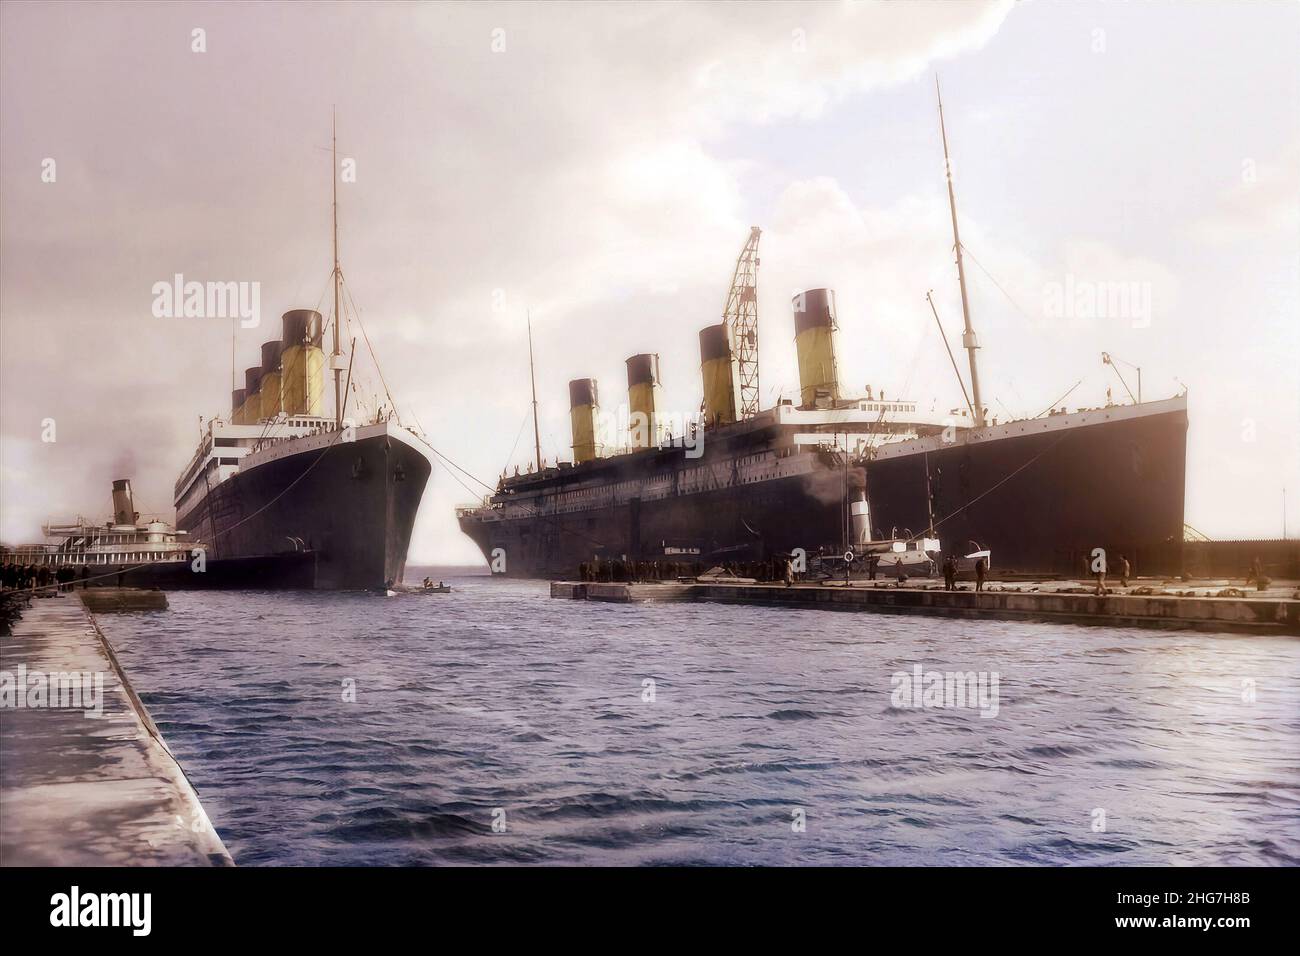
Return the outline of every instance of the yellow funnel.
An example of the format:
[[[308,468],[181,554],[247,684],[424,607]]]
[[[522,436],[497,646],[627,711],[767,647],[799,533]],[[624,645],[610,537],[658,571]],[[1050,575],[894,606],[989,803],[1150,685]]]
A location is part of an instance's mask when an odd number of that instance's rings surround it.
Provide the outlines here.
[[[826,289],[812,289],[795,296],[793,302],[801,392],[801,407],[812,407],[819,402],[832,404],[839,399],[838,375],[834,344],[835,318],[834,291]]]
[[[657,446],[659,441],[659,424],[657,415],[660,387],[658,354],[639,354],[626,359],[628,381],[630,445],[633,449]]]
[[[574,462],[579,464],[596,459],[601,455],[597,439],[596,416],[599,407],[595,380],[588,378],[569,381],[569,386]],[[535,465],[540,469],[541,463]]]
[[[729,424],[737,421],[737,397],[739,393],[739,367],[731,347],[728,329],[724,323],[703,328],[699,334],[704,392],[705,422],[706,427]]]

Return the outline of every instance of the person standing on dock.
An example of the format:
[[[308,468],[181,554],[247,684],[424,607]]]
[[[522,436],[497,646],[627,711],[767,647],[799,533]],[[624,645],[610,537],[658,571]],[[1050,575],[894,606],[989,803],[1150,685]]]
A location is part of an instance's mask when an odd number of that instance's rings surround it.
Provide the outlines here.
[[[1248,575],[1245,583],[1248,585],[1254,581],[1257,591],[1266,590],[1272,580],[1264,574],[1262,560],[1257,554],[1252,561]]]
[[[981,557],[976,561],[975,568],[976,586],[975,588],[976,592],[982,592],[987,572],[987,564],[985,558]]]
[[[1120,580],[1121,586],[1127,588],[1131,569],[1131,565],[1125,555],[1121,554],[1119,559],[1120,569]]]
[[[897,584],[900,588],[906,583],[907,576],[902,563],[901,558],[896,558],[895,566]]]
[[[786,587],[792,587],[794,582],[794,573],[792,559],[786,558],[784,561],[784,579]]]
[[[956,569],[954,560],[951,555],[947,555],[944,559],[942,567],[945,583],[945,590],[951,591],[954,590]]]

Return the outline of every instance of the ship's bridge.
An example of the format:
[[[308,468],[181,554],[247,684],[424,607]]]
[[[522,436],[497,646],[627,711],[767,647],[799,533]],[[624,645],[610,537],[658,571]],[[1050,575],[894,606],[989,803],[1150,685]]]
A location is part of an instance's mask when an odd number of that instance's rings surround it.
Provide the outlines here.
[[[243,458],[259,449],[281,441],[333,431],[335,427],[334,419],[319,416],[287,415],[280,413],[276,418],[249,424],[238,424],[220,417],[210,419],[198,448],[188,464],[182,471],[174,486],[174,503],[179,514],[187,511],[190,501],[238,472]]]

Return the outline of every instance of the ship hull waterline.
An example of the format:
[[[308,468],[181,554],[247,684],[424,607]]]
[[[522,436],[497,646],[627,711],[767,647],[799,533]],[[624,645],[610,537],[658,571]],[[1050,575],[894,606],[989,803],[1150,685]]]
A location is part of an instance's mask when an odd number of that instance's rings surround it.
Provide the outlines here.
[[[188,512],[178,515],[178,526],[186,528],[205,551],[204,562],[213,574],[192,572],[189,584],[184,577],[164,586],[201,588],[218,587],[312,588],[338,590],[385,589],[401,582],[413,525],[432,468],[427,454],[384,429],[367,437],[364,429],[354,441],[333,441],[256,464],[215,486]]]
[[[762,560],[801,548],[809,553],[842,549],[846,532],[845,499],[865,483],[876,536],[928,532],[927,486],[931,495],[936,534],[947,553],[965,553],[975,545],[992,550],[994,566],[1002,570],[1042,574],[1083,574],[1096,548],[1104,548],[1112,564],[1123,553],[1137,573],[1179,573],[1181,564],[1187,415],[1181,410],[985,441],[964,442],[922,453],[870,459],[862,469],[827,467],[807,475],[571,513],[485,520],[463,515],[460,526],[490,562],[510,577],[560,577],[574,574],[581,563],[600,558],[693,562]],[[635,480],[636,463],[630,461],[612,480]]]

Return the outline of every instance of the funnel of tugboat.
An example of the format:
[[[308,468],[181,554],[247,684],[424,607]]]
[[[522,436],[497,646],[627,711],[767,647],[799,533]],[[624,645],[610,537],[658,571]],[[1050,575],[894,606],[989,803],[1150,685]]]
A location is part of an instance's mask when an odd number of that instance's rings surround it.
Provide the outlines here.
[[[138,517],[134,509],[133,496],[129,479],[120,479],[114,481],[112,485],[112,494],[114,513],[114,524],[119,525],[134,525]]]
[[[795,324],[795,335],[801,387],[801,407],[809,407],[833,405],[840,398],[834,336],[836,325],[834,290],[820,288],[807,290],[795,296],[792,301]]]
[[[739,368],[730,340],[729,331],[725,323],[705,327],[699,333],[706,427],[730,424],[737,421],[739,386]]]
[[[597,438],[596,416],[599,408],[596,381],[590,378],[575,379],[569,382],[572,446],[575,464],[581,464],[599,457]],[[536,466],[540,471],[542,463],[538,462]]]
[[[870,508],[865,492],[861,492],[859,500],[850,502],[850,509],[852,536],[851,545],[858,546],[871,543],[872,539]]]

